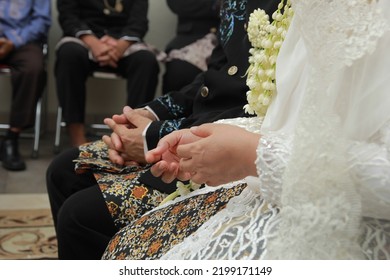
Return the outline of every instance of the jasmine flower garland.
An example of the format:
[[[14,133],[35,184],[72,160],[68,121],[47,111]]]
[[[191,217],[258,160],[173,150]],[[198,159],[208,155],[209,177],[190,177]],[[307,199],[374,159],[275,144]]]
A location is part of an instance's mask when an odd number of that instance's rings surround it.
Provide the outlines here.
[[[252,47],[249,52],[250,54],[249,61],[250,65],[247,72],[247,79],[246,83],[249,88],[247,95],[248,104],[244,106],[245,111],[250,114],[255,114],[259,116],[264,116],[273,97],[276,93],[275,72],[277,56],[283,41],[285,37],[293,15],[290,0],[281,0],[276,11],[272,15],[273,22],[270,23],[268,14],[263,11],[265,10],[257,9],[250,15],[247,29],[249,41],[251,42]]]

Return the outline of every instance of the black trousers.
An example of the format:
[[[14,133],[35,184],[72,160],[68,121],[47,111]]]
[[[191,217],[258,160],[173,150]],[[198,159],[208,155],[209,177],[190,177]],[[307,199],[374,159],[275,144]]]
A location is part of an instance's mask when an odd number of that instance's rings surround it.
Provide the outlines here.
[[[55,72],[56,82],[56,88],[59,101],[63,111],[63,117],[66,123],[84,123],[85,118],[86,98],[86,82],[91,72],[100,67],[98,64],[90,60],[88,54],[88,50],[83,46],[77,43],[71,42],[66,42],[56,52]],[[158,81],[159,65],[154,54],[151,51],[141,50],[119,60],[116,72],[127,79],[127,100],[126,104],[134,108],[139,106],[154,99],[155,94]],[[107,99],[111,98],[110,92],[107,92]]]
[[[91,260],[100,259],[107,245],[112,237],[118,230],[115,226],[107,207],[102,194],[92,173],[76,174],[74,170],[74,166],[73,159],[77,158],[79,152],[78,148],[72,148],[63,152],[52,161],[48,168],[46,176],[48,194],[56,231],[58,243],[58,255],[59,259],[73,259],[77,260],[82,259]]]
[[[10,126],[23,129],[33,126],[35,119],[35,115],[36,105],[42,93],[46,83],[46,72],[41,44],[30,43],[19,48],[11,52],[9,56],[2,60],[0,60],[0,63],[4,63],[10,66],[11,70],[12,99],[11,104],[9,122]]]

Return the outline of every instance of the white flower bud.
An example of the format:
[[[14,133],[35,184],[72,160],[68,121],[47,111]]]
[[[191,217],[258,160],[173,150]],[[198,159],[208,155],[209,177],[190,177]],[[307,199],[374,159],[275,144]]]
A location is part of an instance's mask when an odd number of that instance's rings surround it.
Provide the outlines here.
[[[257,101],[260,105],[261,104],[263,103],[264,95],[263,93],[259,95],[257,99]]]
[[[262,88],[268,91],[270,91],[274,89],[274,84],[268,81],[266,81],[262,83]]]
[[[280,27],[278,28],[276,33],[280,35],[281,34],[286,30],[282,27]]]
[[[264,106],[268,106],[270,103],[270,98],[267,96],[266,95],[263,99],[262,103]]]
[[[274,19],[274,20],[279,21],[280,21],[284,18],[283,17],[280,13],[277,13]]]
[[[265,71],[263,69],[259,68],[257,71],[257,75],[260,79],[261,78],[265,76]]]
[[[270,48],[272,47],[272,43],[271,40],[267,39],[263,39],[261,42],[261,46],[266,49]]]
[[[266,70],[266,76],[272,79],[275,77],[275,71],[272,67],[271,69]]]
[[[252,79],[247,80],[247,86],[251,89],[256,87],[257,83],[255,79],[251,78]]]
[[[281,45],[282,45],[282,41],[276,41],[274,44],[274,48],[276,49],[280,49]]]
[[[277,56],[276,55],[272,55],[269,57],[269,61],[271,65],[272,65],[276,64]]]
[[[256,53],[255,56],[255,62],[261,64],[267,63],[268,61],[268,59],[264,53],[265,52],[258,52],[260,53]]]

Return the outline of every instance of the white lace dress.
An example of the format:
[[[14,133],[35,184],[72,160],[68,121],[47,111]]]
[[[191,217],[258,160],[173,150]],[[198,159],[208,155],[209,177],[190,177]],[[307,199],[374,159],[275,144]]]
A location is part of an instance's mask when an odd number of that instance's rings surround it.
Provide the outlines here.
[[[267,242],[274,237],[279,221],[279,208],[281,196],[282,177],[289,159],[293,140],[283,135],[275,135],[262,136],[259,144],[257,164],[259,178],[250,177],[246,179],[248,186],[240,196],[231,199],[226,208],[222,210],[214,216],[197,231],[182,242],[171,249],[162,259],[259,259],[266,258]],[[354,162],[353,177],[363,193],[362,197],[366,199],[365,204],[370,205],[376,200],[375,204],[384,205],[383,211],[389,211],[390,202],[388,196],[382,196],[381,190],[390,189],[390,122],[379,133],[375,135],[370,143],[352,142],[350,146],[351,158]],[[359,243],[365,259],[390,259],[390,221],[381,219],[364,217],[360,225]],[[259,132],[262,119],[257,118],[245,119],[225,120],[220,122],[238,125],[251,131]],[[319,213],[313,212],[310,217],[318,219],[318,223],[327,222],[328,216],[319,217]],[[235,185],[236,181],[220,187],[229,187]],[[204,192],[216,190],[215,188],[209,187]],[[286,256],[280,256],[283,260]]]
[[[388,20],[390,6],[389,1],[378,1],[360,0],[294,0],[293,4],[295,15],[289,32],[278,57],[279,77],[277,73],[278,94],[264,120],[257,118],[228,120],[224,121],[262,134],[257,153],[258,178],[247,178],[248,186],[240,195],[230,200],[226,208],[220,211],[195,232],[165,254],[161,259],[390,259],[390,161],[389,74],[390,56],[386,55],[390,40]],[[384,9],[384,14],[378,13],[378,7]],[[234,182],[223,187],[230,187],[238,182]],[[207,187],[203,192],[214,190]]]

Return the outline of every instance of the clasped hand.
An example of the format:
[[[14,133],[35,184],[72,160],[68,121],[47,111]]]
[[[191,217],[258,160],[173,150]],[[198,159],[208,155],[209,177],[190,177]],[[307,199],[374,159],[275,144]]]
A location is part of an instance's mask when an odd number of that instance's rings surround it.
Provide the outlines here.
[[[142,109],[132,109],[126,105],[123,110],[123,114],[119,115],[115,115],[111,118],[105,118],[104,123],[110,127],[112,131],[111,136],[105,135],[102,139],[108,147],[108,153],[110,160],[114,163],[121,165],[141,165],[146,163],[144,151],[144,147],[142,134],[144,130],[149,124],[151,121],[155,120],[153,115],[149,111]]]
[[[171,133],[160,140],[156,148],[146,153],[146,160],[150,163],[156,163],[151,167],[151,171],[154,176],[159,177],[165,182],[170,182],[176,178],[180,180],[191,180],[196,183],[200,184],[204,183],[211,186],[215,186],[244,178],[251,175],[255,176],[257,174],[255,162],[256,158],[256,149],[259,141],[260,135],[248,131],[236,126],[224,124],[205,124],[198,127],[176,131]]]
[[[100,66],[109,66],[113,68],[117,68],[118,64],[117,64],[120,59],[123,55],[126,50],[130,45],[131,43],[127,41],[123,40],[118,40],[107,35],[98,40],[94,41],[94,43],[90,45],[91,51],[95,59],[96,59]]]

